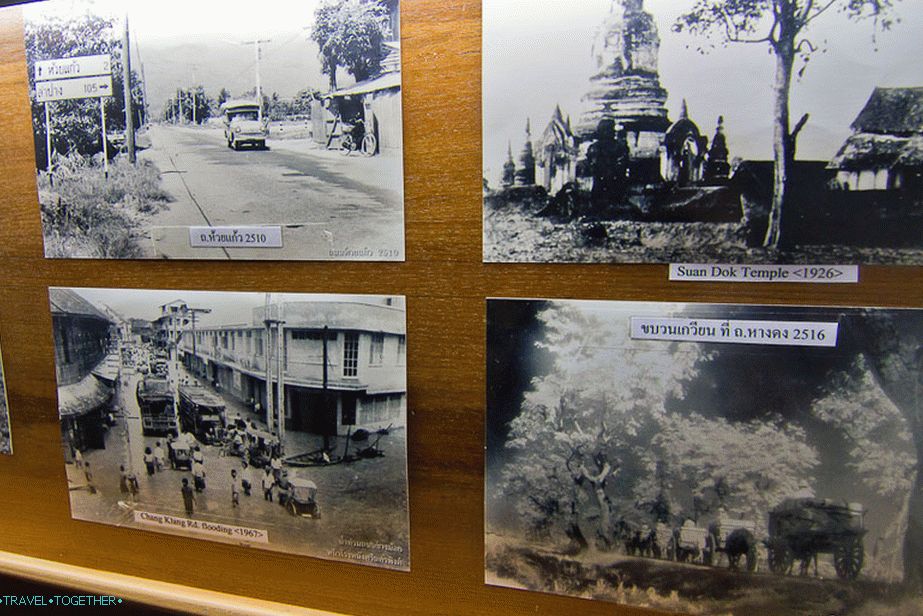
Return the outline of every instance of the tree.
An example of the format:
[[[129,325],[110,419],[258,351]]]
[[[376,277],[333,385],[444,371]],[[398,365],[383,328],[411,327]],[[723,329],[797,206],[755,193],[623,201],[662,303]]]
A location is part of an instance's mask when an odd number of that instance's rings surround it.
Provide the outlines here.
[[[34,89],[34,67],[37,60],[108,54],[111,58],[113,96],[101,99],[106,108],[108,131],[124,130],[124,96],[121,54],[121,40],[113,34],[114,20],[91,14],[85,14],[72,19],[52,18],[25,22],[25,45],[30,89]],[[76,153],[88,157],[102,151],[99,103],[98,99],[75,99],[49,103],[52,107],[52,148],[58,154]],[[37,168],[44,169],[47,164],[45,119],[43,104],[32,102],[32,112]],[[140,126],[144,103],[141,82],[133,71],[132,76],[132,95],[135,126]]]
[[[390,30],[387,8],[378,0],[328,0],[316,9],[314,26],[311,33],[311,39],[318,44],[322,62],[322,71],[329,76],[331,90],[337,90],[337,70],[342,67],[355,77],[356,81],[361,81],[369,78],[380,70],[381,46]]]
[[[805,64],[797,75],[802,76],[810,56],[820,48],[807,37],[810,26],[826,13],[841,12],[853,19],[873,18],[877,26],[885,30],[893,24],[892,7],[901,0],[695,0],[694,8],[679,17],[673,26],[676,32],[688,31],[695,34],[718,36],[726,43],[766,44],[776,59],[773,117],[774,123],[773,149],[774,169],[773,195],[764,246],[776,248],[780,242],[782,217],[788,194],[790,171],[794,161],[797,137],[809,118],[805,114],[792,129],[790,122],[790,95],[796,60],[801,59]]]
[[[798,425],[824,442],[831,452],[851,462],[839,472],[851,471],[870,489],[891,500],[904,493],[907,525],[901,538],[904,582],[909,592],[923,593],[923,404],[923,311],[852,309],[838,313],[840,335],[836,349],[792,353],[780,350],[763,350],[759,353],[743,352],[731,345],[723,346],[710,357],[707,370],[700,365],[698,378],[686,384],[686,398],[697,400],[700,406],[723,406],[723,416],[736,422],[771,421],[781,415],[789,425]],[[764,312],[723,307],[724,317],[779,318],[784,315],[767,307]],[[828,321],[832,315],[824,311],[822,320]],[[677,413],[680,405],[668,405]]]
[[[867,363],[870,373],[881,390],[904,418],[916,458],[913,468],[914,476],[909,494],[908,509],[908,525],[903,542],[904,583],[908,591],[918,594],[923,592],[923,406],[920,401],[923,390],[923,316],[918,311],[910,312],[865,310],[852,318],[854,348]]]
[[[670,479],[670,495],[677,512],[688,512],[693,519],[716,514],[721,508],[738,513],[748,519],[756,521],[758,530],[767,527],[767,512],[786,498],[797,492],[801,485],[811,483],[812,473],[819,462],[817,452],[808,443],[806,429],[781,420],[765,421],[731,422],[724,418],[707,418],[697,414],[688,415],[670,414],[652,443],[663,466],[662,474]]]
[[[556,304],[537,315],[544,328],[544,339],[539,346],[555,356],[553,373],[535,380],[525,397],[520,414],[511,422],[507,446],[514,451],[514,462],[507,467],[502,484],[503,493],[515,501],[518,512],[533,532],[560,528],[570,540],[573,549],[585,549],[589,544],[582,527],[592,525],[595,543],[604,549],[611,547],[613,536],[613,508],[622,513],[633,511],[635,501],[650,495],[638,492],[643,477],[654,475],[656,461],[651,457],[650,444],[660,429],[665,399],[683,394],[679,383],[692,376],[698,356],[697,349],[671,357],[658,346],[631,346],[624,323],[614,321],[575,304]],[[627,347],[633,350],[627,362],[622,354]]]

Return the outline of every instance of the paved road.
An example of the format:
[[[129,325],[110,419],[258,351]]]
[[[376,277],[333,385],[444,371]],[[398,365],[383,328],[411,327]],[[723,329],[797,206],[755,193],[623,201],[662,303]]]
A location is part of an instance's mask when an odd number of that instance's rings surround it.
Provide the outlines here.
[[[266,150],[232,150],[226,147],[221,128],[160,126],[150,127],[152,147],[141,155],[155,164],[162,173],[163,186],[174,200],[150,220],[151,240],[148,256],[165,258],[308,259],[399,260],[403,258],[403,193],[401,157],[389,154],[368,158],[319,149],[308,140],[270,141]],[[187,226],[242,225],[283,225],[283,249],[206,249],[189,247]]]

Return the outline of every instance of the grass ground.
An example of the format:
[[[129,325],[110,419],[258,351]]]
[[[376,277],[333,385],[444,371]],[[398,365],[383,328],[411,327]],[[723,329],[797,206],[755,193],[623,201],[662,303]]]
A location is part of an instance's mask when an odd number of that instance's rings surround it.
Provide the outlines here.
[[[40,172],[38,176],[39,200],[41,204],[46,257],[132,258],[141,256],[145,220],[165,203],[169,197],[160,187],[160,171],[147,161],[132,165],[122,157],[112,160],[107,177],[101,164],[75,155],[59,159],[52,174]]]
[[[779,263],[852,264],[856,263],[903,264],[923,262],[923,249],[894,249],[831,245],[797,246],[787,251],[747,246],[746,239],[749,232],[743,223],[647,222],[608,220],[592,221],[581,219],[569,220],[538,216],[525,208],[509,205],[503,207],[486,207],[484,213],[484,259],[489,262],[593,262],[616,263]]]
[[[895,586],[860,578],[851,582],[834,579],[730,571],[726,569],[614,554],[594,552],[576,556],[567,556],[553,550],[490,534],[486,543],[486,579],[492,584],[608,601],[678,613],[719,616],[777,616],[783,614],[798,616],[834,615],[839,616],[906,616],[923,613],[923,598],[903,596]]]

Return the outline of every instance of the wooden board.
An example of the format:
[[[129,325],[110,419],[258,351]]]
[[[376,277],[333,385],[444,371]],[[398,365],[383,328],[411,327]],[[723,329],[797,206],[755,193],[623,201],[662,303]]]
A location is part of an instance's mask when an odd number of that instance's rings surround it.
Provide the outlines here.
[[[64,261],[43,259],[20,10],[0,10],[0,334],[4,353],[15,456],[0,456],[0,526],[0,550],[171,582],[316,608],[363,615],[502,614],[641,614],[642,610],[483,585],[483,450],[485,297],[492,296],[900,306],[923,306],[923,267],[862,267],[860,285],[767,285],[667,283],[667,266],[545,265],[485,265],[481,263],[480,3],[466,0],[405,0],[402,13],[404,135],[406,162],[406,263],[370,264],[220,262]],[[48,285],[395,294],[408,296],[408,418],[412,572],[400,573],[70,520],[56,408],[51,322],[47,298]]]

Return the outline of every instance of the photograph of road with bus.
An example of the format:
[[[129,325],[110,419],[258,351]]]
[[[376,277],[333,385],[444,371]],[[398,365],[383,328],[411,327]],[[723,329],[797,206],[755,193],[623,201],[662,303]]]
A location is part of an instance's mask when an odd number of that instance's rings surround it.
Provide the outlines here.
[[[487,301],[486,581],[490,584],[610,601],[672,613],[724,616],[908,616],[923,613],[923,424],[920,420],[923,385],[923,310],[902,309],[500,299]]]
[[[59,412],[72,517],[76,519],[400,570],[410,570],[406,438],[406,345],[404,297],[74,288],[52,288],[48,291],[53,319]]]
[[[38,188],[47,257],[137,259],[262,259],[394,261],[404,260],[401,77],[399,0],[269,0],[260,4],[180,1],[48,0],[3,10],[22,11],[33,124]]]

